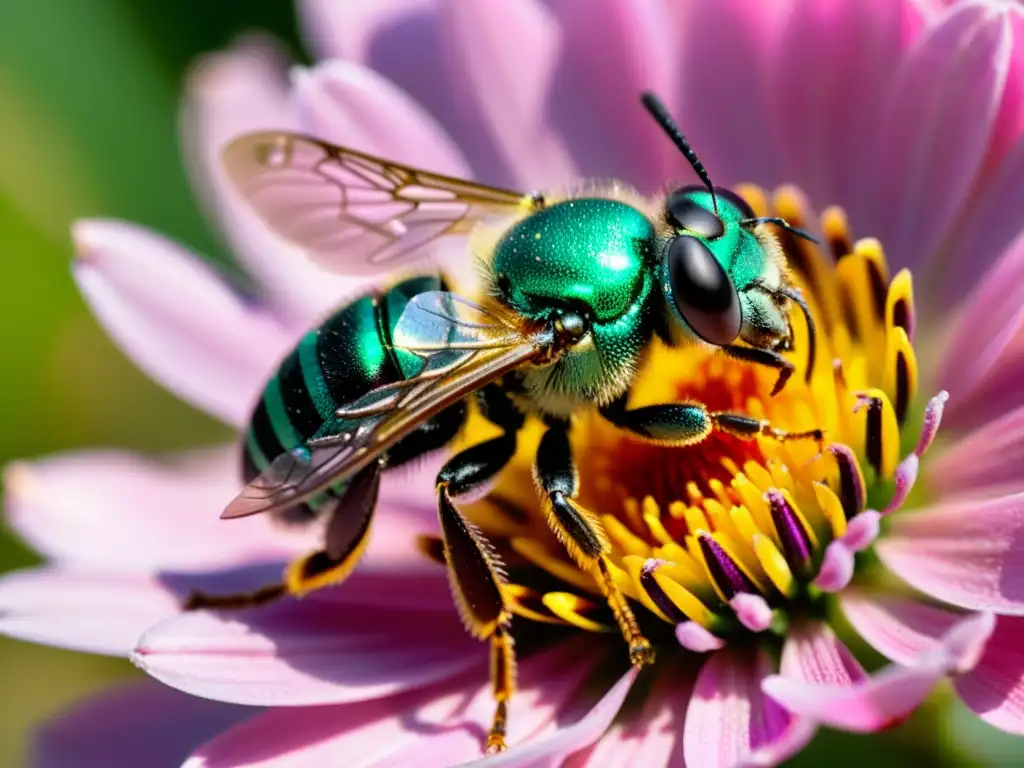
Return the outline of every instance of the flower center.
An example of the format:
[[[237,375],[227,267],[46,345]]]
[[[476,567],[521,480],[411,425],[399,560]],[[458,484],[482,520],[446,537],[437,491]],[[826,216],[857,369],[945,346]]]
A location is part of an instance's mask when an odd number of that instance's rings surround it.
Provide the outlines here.
[[[632,436],[593,413],[580,414],[573,425],[572,445],[580,480],[578,503],[600,522],[611,547],[611,577],[633,602],[642,625],[672,627],[681,644],[704,651],[744,633],[765,631],[789,611],[806,609],[837,581],[827,554],[830,545],[855,536],[849,524],[863,514],[870,493],[890,489],[917,385],[916,360],[911,342],[914,314],[909,272],[891,279],[878,241],[851,239],[842,211],[829,208],[821,217],[822,248],[784,234],[780,239],[796,284],[807,300],[816,323],[819,349],[813,371],[806,371],[808,326],[795,311],[793,351],[787,355],[797,369],[781,393],[770,395],[778,373],[697,348],[670,348],[656,343],[630,394],[632,406],[689,401],[703,403],[710,411],[729,411],[769,420],[774,427],[792,432],[823,428],[828,436],[824,446],[807,440],[781,442],[769,437],[747,440],[716,431],[694,446],[664,446]],[[530,472],[541,425],[524,430],[517,456],[489,496],[467,511],[498,548],[510,571],[506,593],[515,614],[530,620],[597,631],[615,628],[594,576],[577,568],[547,527]],[[806,227],[808,217],[799,193],[784,187],[769,199],[759,188],[740,189],[758,215],[784,216],[795,227]],[[473,443],[483,437],[471,428]]]

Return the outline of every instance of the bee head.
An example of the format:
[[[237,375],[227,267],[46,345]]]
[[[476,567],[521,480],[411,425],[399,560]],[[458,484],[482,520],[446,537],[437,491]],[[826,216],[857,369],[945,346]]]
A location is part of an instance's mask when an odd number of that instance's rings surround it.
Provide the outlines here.
[[[793,302],[804,312],[809,327],[808,370],[813,367],[815,341],[812,319],[800,296],[788,286],[784,256],[776,240],[763,225],[772,224],[786,229],[793,234],[817,242],[809,233],[791,227],[781,218],[757,217],[748,204],[734,192],[714,186],[708,173],[662,103],[652,93],[644,93],[642,103],[687,160],[704,185],[679,188],[668,196],[663,214],[663,230],[667,230],[658,277],[677,335],[696,337],[713,346],[730,348],[739,339],[758,349],[774,352],[789,348],[793,336],[787,314]]]

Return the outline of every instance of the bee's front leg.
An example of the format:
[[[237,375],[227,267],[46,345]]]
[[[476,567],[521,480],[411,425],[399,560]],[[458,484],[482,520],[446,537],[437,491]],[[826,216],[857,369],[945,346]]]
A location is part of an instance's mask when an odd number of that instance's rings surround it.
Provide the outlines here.
[[[825,439],[824,430],[816,429],[793,432],[775,428],[769,421],[731,412],[710,412],[703,405],[692,403],[656,405],[627,409],[624,398],[601,409],[602,415],[612,423],[650,440],[675,445],[692,445],[702,442],[712,431],[717,430],[745,439],[753,439],[761,435],[782,442],[801,439],[811,439],[821,444]]]
[[[650,642],[643,636],[627,600],[613,580],[609,568],[608,557],[610,547],[600,522],[574,500],[578,491],[578,478],[568,438],[568,422],[553,422],[542,438],[536,457],[535,479],[541,491],[547,498],[547,518],[549,526],[579,566],[594,575],[604,594],[627,643],[632,664],[637,667],[653,662],[655,654]]]

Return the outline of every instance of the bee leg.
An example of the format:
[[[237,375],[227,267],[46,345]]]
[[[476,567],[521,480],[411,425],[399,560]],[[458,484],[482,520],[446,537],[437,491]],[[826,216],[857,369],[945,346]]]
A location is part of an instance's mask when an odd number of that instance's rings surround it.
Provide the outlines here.
[[[332,507],[326,528],[323,548],[293,561],[286,568],[283,582],[265,586],[248,593],[213,595],[193,591],[184,602],[184,610],[214,609],[219,610],[238,610],[266,604],[288,595],[300,597],[317,589],[339,583],[349,575],[361,557],[368,541],[368,534],[380,486],[381,462],[375,462],[356,474],[340,496],[332,500]]]
[[[601,410],[602,415],[612,423],[653,441],[681,445],[690,445],[700,443],[715,429],[745,439],[752,439],[758,436],[764,436],[783,442],[800,439],[816,440],[821,446],[826,434],[820,429],[792,432],[774,428],[769,421],[757,419],[745,415],[726,412],[710,412],[701,404],[671,404],[647,406],[634,409],[626,409],[624,397]]]
[[[554,533],[580,567],[593,574],[605,595],[613,614],[628,645],[631,664],[639,668],[654,661],[655,653],[651,644],[641,633],[634,615],[625,597],[613,581],[608,564],[609,544],[599,521],[575,501],[578,490],[578,476],[572,456],[568,436],[568,422],[553,422],[543,436],[537,452],[535,467],[535,480],[548,501],[547,520]]]
[[[478,528],[456,509],[452,498],[477,492],[512,459],[516,449],[516,434],[524,418],[514,410],[503,395],[493,390],[484,397],[487,416],[505,430],[502,435],[466,449],[449,460],[437,476],[438,512],[446,564],[457,608],[468,631],[477,638],[491,641],[491,674],[496,710],[486,744],[487,754],[504,751],[509,702],[515,687],[515,657],[513,641],[509,631],[511,615],[502,592],[505,574],[500,558]]]
[[[274,583],[246,593],[228,594],[210,594],[200,591],[192,591],[181,606],[184,611],[191,611],[208,609],[215,610],[239,610],[255,607],[276,601],[288,593],[283,583]]]
[[[770,394],[774,397],[782,391],[796,369],[794,365],[776,352],[764,349],[727,345],[721,348],[724,353],[733,358],[764,366],[778,371],[778,377]],[[813,352],[809,352],[809,363],[805,375],[809,383],[813,370]]]
[[[727,433],[741,438],[752,439],[758,436],[765,436],[781,442],[806,439],[813,440],[822,445],[826,436],[824,430],[818,428],[809,430],[793,432],[774,428],[768,420],[756,419],[746,415],[723,412],[715,412],[708,414],[715,428]]]

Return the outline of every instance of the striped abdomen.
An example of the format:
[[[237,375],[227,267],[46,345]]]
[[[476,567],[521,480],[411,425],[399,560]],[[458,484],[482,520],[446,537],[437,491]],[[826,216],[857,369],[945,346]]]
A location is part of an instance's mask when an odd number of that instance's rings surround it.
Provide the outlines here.
[[[243,451],[243,480],[249,483],[279,455],[292,450],[315,436],[332,421],[337,408],[362,396],[374,388],[400,380],[403,376],[399,361],[390,344],[392,333],[404,307],[413,296],[426,291],[438,290],[441,286],[437,277],[420,277],[404,281],[387,292],[362,297],[339,310],[318,327],[308,332],[282,362],[276,373],[268,382],[251,418]],[[323,502],[323,498],[314,498],[294,511],[294,517],[301,519],[312,516]],[[343,486],[327,491],[327,496],[335,496]]]

